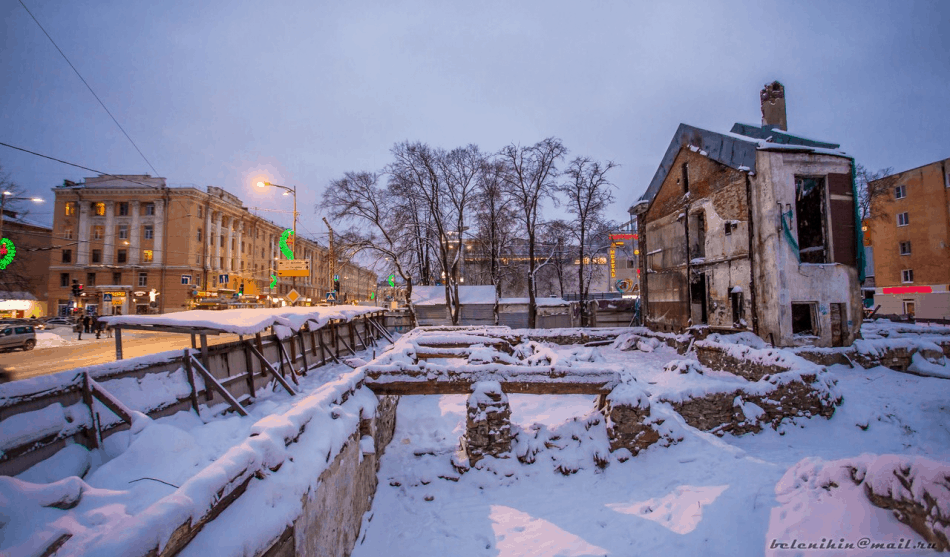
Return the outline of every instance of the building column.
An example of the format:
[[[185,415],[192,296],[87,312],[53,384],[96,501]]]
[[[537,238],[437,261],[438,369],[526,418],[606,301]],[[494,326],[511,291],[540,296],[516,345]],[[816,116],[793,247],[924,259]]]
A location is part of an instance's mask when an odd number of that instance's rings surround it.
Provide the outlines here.
[[[159,266],[163,265],[163,251],[164,221],[165,199],[158,199],[154,202],[155,206],[155,217],[153,223],[153,259],[154,265]]]
[[[140,205],[139,201],[132,201],[132,219],[129,234],[129,247],[127,261],[129,265],[137,265],[140,261],[140,230],[141,226],[140,211]],[[137,277],[134,277],[133,285],[137,284]]]
[[[101,263],[105,265],[112,265],[114,261],[115,243],[115,224],[114,220],[115,206],[115,201],[106,201],[106,216],[105,233],[103,243],[103,254]]]
[[[225,255],[224,268],[229,274],[232,270],[232,246],[234,223],[234,217],[228,217],[228,224],[226,228],[227,233],[225,237]]]
[[[220,239],[223,233],[222,226],[223,228],[223,213],[219,211],[216,216],[215,223],[215,235],[213,240],[214,252],[214,256],[213,267],[215,270],[220,272],[222,270],[221,261],[221,241]]]
[[[76,253],[75,264],[80,266],[89,264],[89,235],[91,202],[87,201],[79,201],[79,221],[77,235],[78,243],[76,249]]]
[[[212,229],[212,225],[210,205],[205,208],[205,218],[203,244],[205,248],[204,267],[206,271],[212,268],[211,262],[214,234]]]
[[[237,251],[236,256],[236,271],[241,272],[242,267],[243,253],[241,246],[243,239],[243,230],[244,222],[238,221],[236,228],[235,238]]]

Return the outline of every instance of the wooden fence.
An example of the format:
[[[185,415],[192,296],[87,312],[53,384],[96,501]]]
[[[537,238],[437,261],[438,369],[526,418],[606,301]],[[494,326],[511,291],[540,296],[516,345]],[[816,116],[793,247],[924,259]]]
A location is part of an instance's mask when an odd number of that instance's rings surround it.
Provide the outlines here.
[[[72,378],[47,389],[0,398],[0,430],[33,424],[35,433],[6,442],[0,453],[0,475],[16,475],[59,451],[72,441],[90,448],[97,448],[105,437],[129,428],[132,411],[140,411],[154,418],[166,416],[179,412],[227,403],[233,411],[243,412],[243,407],[253,402],[256,392],[274,381],[291,394],[295,394],[299,378],[312,367],[340,361],[359,350],[372,347],[380,337],[390,340],[380,311],[357,317],[350,321],[332,320],[319,329],[304,329],[282,340],[273,334],[242,338],[238,341],[203,347],[200,351],[185,350],[180,354],[161,359],[149,356],[60,373]],[[144,407],[138,407],[110,393],[109,382],[131,378],[138,381],[161,374],[169,375],[184,371],[189,392],[186,396],[152,401]],[[41,417],[54,424],[57,413],[63,415],[62,427],[34,427]],[[77,412],[65,412],[78,404],[85,408],[81,419],[76,419]],[[41,411],[44,415],[31,420],[25,413]]]

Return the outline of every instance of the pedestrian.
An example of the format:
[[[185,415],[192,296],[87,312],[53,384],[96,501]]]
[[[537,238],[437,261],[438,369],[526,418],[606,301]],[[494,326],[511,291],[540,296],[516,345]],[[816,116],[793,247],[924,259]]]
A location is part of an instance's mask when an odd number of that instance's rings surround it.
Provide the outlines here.
[[[77,340],[81,340],[83,331],[83,325],[82,321],[78,321],[74,327],[74,330],[78,332],[78,336]]]
[[[100,339],[101,334],[102,330],[102,325],[100,321],[95,314],[92,318],[92,329],[95,333],[97,339]]]
[[[91,332],[91,327],[92,319],[87,313],[82,319],[82,325],[84,330],[83,332],[87,333],[87,334]]]

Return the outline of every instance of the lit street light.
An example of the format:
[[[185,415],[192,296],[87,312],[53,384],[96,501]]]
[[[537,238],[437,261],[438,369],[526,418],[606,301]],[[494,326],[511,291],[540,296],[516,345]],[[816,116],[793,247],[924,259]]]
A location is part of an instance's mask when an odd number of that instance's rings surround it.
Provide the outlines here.
[[[7,200],[11,201],[26,200],[38,203],[44,202],[43,198],[35,197],[14,197],[13,193],[9,191],[3,191],[0,197],[0,239],[3,239],[3,229],[4,207]]]
[[[264,181],[258,181],[257,186],[261,188],[270,187],[275,187],[285,190],[284,195],[293,194],[293,224],[292,228],[294,237],[292,252],[295,259],[296,253],[296,248],[297,238],[296,234],[297,210],[296,185],[292,188]],[[292,286],[295,290],[296,284],[296,275],[292,279]],[[295,303],[291,301],[291,305],[295,305]]]

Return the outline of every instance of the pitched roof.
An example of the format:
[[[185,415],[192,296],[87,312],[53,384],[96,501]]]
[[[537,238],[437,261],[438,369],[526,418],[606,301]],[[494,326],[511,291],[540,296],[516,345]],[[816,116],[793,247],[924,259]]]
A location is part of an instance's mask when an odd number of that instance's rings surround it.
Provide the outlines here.
[[[845,153],[836,150],[840,145],[810,139],[795,135],[768,125],[760,127],[746,124],[736,123],[730,132],[724,133],[710,131],[681,123],[677,129],[671,142],[657,170],[646,191],[634,206],[651,202],[672,169],[673,162],[683,146],[687,146],[693,150],[710,159],[737,170],[756,172],[756,150],[791,150],[817,153],[848,157]]]

